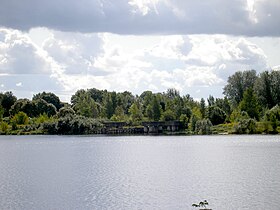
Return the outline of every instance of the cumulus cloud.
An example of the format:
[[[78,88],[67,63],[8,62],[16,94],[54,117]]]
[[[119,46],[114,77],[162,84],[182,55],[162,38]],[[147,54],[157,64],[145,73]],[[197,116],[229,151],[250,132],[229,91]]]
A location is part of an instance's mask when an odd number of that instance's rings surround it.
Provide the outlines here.
[[[35,45],[27,34],[17,31],[3,28],[0,37],[0,91],[10,90],[27,94],[43,91],[51,91],[68,100],[77,89],[97,88],[120,91],[128,90],[136,94],[149,90],[160,92],[172,87],[178,89],[183,95],[188,93],[196,97],[208,97],[210,87],[212,95],[222,96],[221,92],[228,76],[237,71],[249,69],[264,70],[268,67],[267,59],[263,51],[256,45],[244,38],[221,35],[187,35],[165,36],[153,36],[148,38],[144,36],[122,36],[105,33],[93,34],[69,33],[54,31],[49,31],[49,36],[44,42],[42,47]],[[19,68],[24,67],[29,66],[29,68]]]
[[[11,90],[21,96],[22,91],[30,97],[34,92],[43,90],[50,91],[59,91],[64,89],[53,76],[55,73],[59,72],[59,66],[50,58],[46,52],[34,44],[30,38],[25,34],[19,31],[15,30],[4,29],[0,29],[0,91]]]
[[[231,1],[217,0],[198,1],[188,0],[102,0],[85,0],[81,1],[71,0],[66,1],[60,0],[39,1],[35,0],[22,1],[10,0],[2,0],[0,10],[0,25],[23,30],[28,30],[35,27],[45,27],[61,31],[84,32],[107,32],[121,34],[225,34],[255,36],[279,36],[280,32],[279,28],[280,22],[280,2],[277,0],[235,0]]]
[[[33,44],[30,38],[26,35],[16,30],[0,29],[0,73],[19,74],[45,74],[49,73],[52,69],[51,64],[48,59],[44,51],[43,51]]]

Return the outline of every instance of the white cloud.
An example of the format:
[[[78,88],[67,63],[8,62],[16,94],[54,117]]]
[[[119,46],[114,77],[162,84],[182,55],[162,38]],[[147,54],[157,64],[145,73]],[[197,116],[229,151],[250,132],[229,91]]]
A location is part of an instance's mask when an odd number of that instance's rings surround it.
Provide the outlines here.
[[[3,84],[2,90],[12,90],[20,95],[19,90],[23,94],[45,91],[51,91],[68,100],[77,89],[98,88],[119,91],[128,90],[137,94],[149,89],[153,91],[161,92],[173,87],[179,90],[183,94],[192,94],[195,98],[206,97],[210,94],[220,96],[227,77],[237,71],[248,69],[265,70],[268,66],[266,57],[263,51],[256,45],[244,38],[218,35],[160,36],[147,37],[143,36],[122,36],[110,34],[86,34],[49,31],[49,36],[41,47],[35,45],[27,34],[16,31],[6,29],[5,33],[0,34],[0,43],[5,52],[11,52],[17,43],[23,43],[29,53],[30,61],[37,63],[36,68],[29,68],[32,70],[20,72],[21,68],[11,71],[10,67],[5,69],[1,68],[0,84]],[[11,66],[15,63],[20,67],[24,51],[18,51],[19,54],[8,54],[14,59],[3,62],[6,53],[1,53],[2,65]],[[16,34],[12,40],[6,38],[8,34]],[[41,69],[45,69],[42,74]]]

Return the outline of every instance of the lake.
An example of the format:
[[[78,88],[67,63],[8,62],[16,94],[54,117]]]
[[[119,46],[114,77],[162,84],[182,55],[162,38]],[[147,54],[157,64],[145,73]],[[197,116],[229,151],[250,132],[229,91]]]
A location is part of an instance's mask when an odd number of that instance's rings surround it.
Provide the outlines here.
[[[0,209],[129,209],[193,209],[192,204],[206,199],[213,210],[261,209],[280,210],[280,136],[246,136],[230,135],[228,136],[0,136]]]

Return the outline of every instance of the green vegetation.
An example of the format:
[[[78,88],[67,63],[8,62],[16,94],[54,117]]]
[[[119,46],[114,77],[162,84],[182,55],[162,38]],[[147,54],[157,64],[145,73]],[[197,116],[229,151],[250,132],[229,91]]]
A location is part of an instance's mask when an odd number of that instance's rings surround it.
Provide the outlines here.
[[[121,127],[131,132],[135,131],[140,132],[143,122],[160,122],[181,121],[180,133],[191,134],[259,134],[263,133],[268,134],[277,134],[280,130],[280,71],[266,71],[258,75],[252,70],[237,72],[228,78],[227,84],[224,88],[224,98],[215,98],[210,95],[207,99],[201,98],[201,101],[195,101],[189,94],[181,96],[178,90],[170,89],[162,93],[153,93],[150,91],[145,91],[138,97],[127,91],[118,93],[105,90],[99,90],[94,88],[85,90],[83,89],[77,91],[71,98],[71,104],[61,102],[58,96],[53,93],[42,92],[33,96],[32,100],[28,99],[17,99],[12,92],[0,93],[0,134],[88,134],[103,133],[107,122],[116,122],[123,123]],[[116,126],[113,130],[119,130]]]

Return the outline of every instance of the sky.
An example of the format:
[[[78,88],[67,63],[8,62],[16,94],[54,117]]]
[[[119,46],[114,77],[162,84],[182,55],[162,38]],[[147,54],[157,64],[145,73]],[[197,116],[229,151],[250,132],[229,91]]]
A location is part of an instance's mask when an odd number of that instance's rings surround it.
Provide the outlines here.
[[[196,99],[212,95],[216,97],[223,97],[222,93],[228,77],[238,71],[254,69],[259,73],[266,70],[280,69],[280,0],[209,0],[205,1],[181,0],[52,0],[45,1],[31,0],[22,1],[14,0],[0,0],[0,92],[11,91],[19,98],[31,98],[34,94],[44,91],[56,93],[63,101],[69,102],[72,95],[79,89],[95,88],[121,92],[127,90],[135,94],[140,94],[144,91],[163,92],[170,88],[175,88],[180,91],[181,95],[189,94]]]

